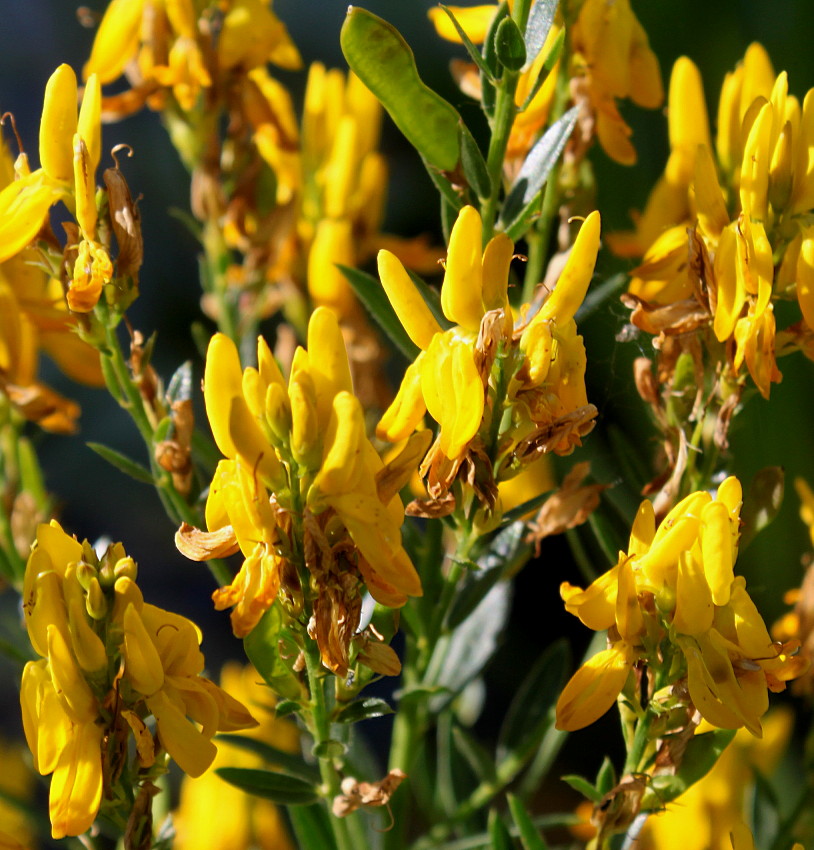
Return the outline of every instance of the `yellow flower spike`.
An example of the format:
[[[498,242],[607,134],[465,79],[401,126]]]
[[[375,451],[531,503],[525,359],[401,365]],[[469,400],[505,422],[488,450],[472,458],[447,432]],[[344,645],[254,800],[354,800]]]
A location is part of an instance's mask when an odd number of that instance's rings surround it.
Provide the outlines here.
[[[170,698],[161,690],[146,699],[148,707],[156,719],[157,728],[162,744],[173,759],[186,774],[195,778],[205,772],[215,757],[217,750],[212,741],[207,738],[186,718],[183,707]]]
[[[620,565],[626,556],[620,552],[620,563],[599,577],[584,591],[565,582],[560,585],[560,594],[568,612],[578,617],[587,627],[596,631],[601,631],[609,628],[614,624]]]
[[[593,723],[610,709],[627,681],[635,656],[633,649],[623,641],[619,641],[611,647],[596,654],[579,669],[566,685],[558,700],[556,707],[556,728],[565,731],[575,731]]]
[[[40,172],[35,172],[27,176],[13,182],[0,191],[0,262],[4,262],[18,254],[34,240],[46,220],[49,208],[67,193],[65,189],[49,180]]]
[[[744,146],[740,178],[740,195],[741,205],[744,215],[761,221],[765,220],[767,214],[771,132],[773,117],[773,106],[766,102],[761,108],[751,127]]]
[[[482,420],[484,405],[484,386],[474,362],[470,344],[451,335],[452,331],[434,337],[420,364],[421,387],[426,407],[430,414],[440,425],[439,444],[441,452],[448,458],[457,458],[477,432]]]
[[[107,653],[104,643],[91,627],[87,620],[83,604],[77,599],[72,599],[69,608],[69,629],[72,648],[81,669],[90,674],[98,673],[106,669],[108,661]]]
[[[676,603],[672,625],[677,632],[693,636],[707,631],[712,627],[714,612],[712,596],[703,565],[695,558],[693,552],[683,552],[679,557],[676,584]]]
[[[217,333],[211,338],[207,351],[204,378],[204,397],[207,414],[216,444],[221,452],[228,458],[235,459],[236,450],[229,431],[230,399],[242,396],[242,373],[238,351],[233,341],[223,334]]]
[[[95,191],[94,172],[91,164],[89,151],[83,139],[76,133],[73,138],[73,154],[74,177],[76,209],[76,220],[87,239],[93,239],[96,235],[97,212],[95,198]]]
[[[442,310],[448,319],[470,332],[478,333],[483,315],[482,285],[482,223],[480,215],[474,207],[466,205],[461,209],[451,231],[441,294]]]
[[[104,729],[92,722],[76,724],[62,753],[53,774],[49,796],[49,813],[52,825],[52,837],[57,839],[69,836],[81,835],[93,825],[101,803],[103,780],[101,749]]]
[[[695,192],[695,199],[699,224],[704,234],[719,239],[729,223],[729,218],[723,193],[718,181],[715,164],[712,157],[710,149],[707,145],[699,145],[696,150],[694,166],[694,177],[693,184]]]
[[[376,428],[376,434],[379,439],[394,443],[400,442],[408,437],[420,424],[426,412],[426,408],[421,385],[421,361],[423,355],[419,355],[415,362],[407,367],[396,397],[383,415]]]
[[[139,612],[131,604],[126,607],[123,620],[124,638],[123,650],[124,662],[124,674],[130,684],[139,694],[148,697],[159,691],[165,680],[164,671],[159,654],[146,629]]]
[[[703,83],[697,66],[688,58],[682,56],[677,59],[673,67],[670,81],[668,99],[668,130],[671,153],[664,173],[669,184],[687,187],[691,182],[697,149],[701,145],[709,149],[711,144],[706,104],[703,91]]]
[[[137,52],[140,36],[140,26],[146,0],[110,0],[95,36],[90,57],[83,69],[83,78],[87,80],[93,73],[97,74],[100,84],[105,84],[116,80],[122,73],[126,65]]]
[[[94,721],[98,714],[98,704],[78,665],[64,634],[57,626],[49,625],[47,629],[48,658],[52,681],[62,703],[74,719],[80,722]]]
[[[70,66],[62,63],[51,76],[46,84],[39,138],[40,162],[45,173],[54,180],[69,182],[73,177],[72,139],[77,129],[77,83],[75,74]]]
[[[377,259],[379,275],[384,289],[402,325],[413,342],[424,351],[428,348],[434,336],[443,332],[441,328],[399,259],[389,251],[383,249],[379,251]]]
[[[334,398],[340,392],[352,392],[353,388],[349,364],[343,336],[335,313],[324,307],[318,307],[312,314],[309,320],[307,337],[309,372],[313,380],[319,420],[323,428],[330,415]]]
[[[729,601],[734,574],[735,553],[732,539],[731,518],[727,506],[719,501],[713,501],[705,506],[701,515],[700,537],[704,571],[709,585],[714,605],[725,606]]]
[[[631,557],[637,558],[647,554],[656,532],[655,513],[652,502],[648,500],[643,500],[638,510],[632,526],[629,542],[628,552]]]
[[[351,314],[356,302],[350,285],[337,265],[354,266],[356,261],[354,250],[354,240],[351,220],[347,218],[333,219],[326,218],[319,221],[314,239],[308,254],[308,291],[316,304],[332,308],[340,315],[347,316]]]
[[[490,240],[483,252],[482,267],[482,302],[484,310],[492,310],[502,308],[508,308],[508,281],[510,265],[514,252],[514,243],[505,233],[499,233]],[[511,315],[508,309],[507,314],[511,323]]]
[[[325,449],[320,469],[314,481],[313,488],[327,495],[346,493],[354,490],[358,481],[364,470],[363,444],[366,440],[364,414],[359,400],[349,392],[343,391],[334,398],[332,413],[325,437]]]
[[[737,232],[737,223],[733,223],[722,231],[714,262],[715,277],[717,285],[717,300],[713,328],[716,338],[721,342],[727,340],[732,334],[746,300],[745,278],[742,272],[742,265],[738,259],[740,255]]]
[[[88,78],[84,88],[84,92],[78,115],[77,132],[87,147],[90,163],[89,173],[94,175],[101,159],[101,87],[97,74],[91,74]]]
[[[627,641],[634,642],[636,638],[644,632],[644,621],[637,594],[636,582],[631,560],[626,558],[619,566],[617,595],[615,609],[615,622],[620,635]]]
[[[803,229],[800,251],[796,267],[797,287],[797,296],[802,316],[809,328],[814,329],[814,226],[810,226]]]
[[[554,290],[544,303],[531,322],[553,319],[559,325],[563,325],[573,318],[577,310],[584,300],[587,289],[593,275],[600,242],[601,219],[598,211],[592,211],[583,222],[564,268],[560,275]]]

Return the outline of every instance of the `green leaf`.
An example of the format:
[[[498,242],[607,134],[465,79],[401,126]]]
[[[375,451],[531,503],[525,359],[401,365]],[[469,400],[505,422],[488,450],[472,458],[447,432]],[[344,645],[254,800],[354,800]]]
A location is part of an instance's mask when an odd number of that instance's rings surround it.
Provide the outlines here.
[[[598,792],[604,796],[614,788],[617,784],[616,773],[611,759],[606,755],[597,774],[595,786]]]
[[[287,811],[298,846],[302,850],[337,850],[330,819],[325,806],[318,804],[292,807]]]
[[[440,8],[446,13],[457,32],[471,59],[478,67],[481,72],[492,80],[492,73],[483,58],[481,53],[462,27],[449,7],[443,4],[439,4]]]
[[[420,351],[401,324],[388,298],[380,281],[371,275],[353,268],[337,264],[337,266],[346,278],[360,301],[380,327],[385,335],[410,362],[414,361]]]
[[[343,723],[355,723],[360,721],[384,716],[394,713],[392,708],[385,700],[374,697],[367,697],[352,702],[341,710],[334,718],[336,722]]]
[[[523,67],[526,61],[526,48],[522,34],[516,22],[510,17],[506,17],[499,23],[494,37],[495,53],[500,64],[510,71],[517,72]]]
[[[340,42],[343,53],[350,67],[380,101],[404,135],[426,161],[442,171],[453,171],[459,162],[458,125],[460,117],[454,107],[423,83],[416,68],[413,52],[400,34],[391,24],[363,9],[350,6],[340,34]]]
[[[457,751],[464,757],[479,780],[491,783],[497,781],[497,774],[494,759],[479,742],[462,727],[455,724],[452,729],[453,742]]]
[[[706,775],[735,736],[735,730],[717,729],[706,733],[695,735],[688,743],[680,766],[676,774],[671,776],[658,775],[653,778],[650,784],[655,795],[660,804],[665,804],[675,799]]]
[[[415,272],[408,270],[408,274],[439,325],[444,330],[450,330],[454,325],[445,317],[441,304],[441,298],[439,289],[428,284],[418,275]]]
[[[127,457],[118,451],[111,448],[95,442],[89,442],[85,444],[93,451],[122,472],[137,481],[151,485],[155,483],[153,475],[143,466]]]
[[[270,800],[278,804],[290,806],[307,805],[317,802],[319,797],[313,784],[285,774],[259,769],[225,767],[216,769],[216,773],[228,783],[250,794]]]
[[[461,122],[459,130],[460,134],[461,162],[466,180],[479,199],[485,199],[491,196],[492,186],[485,159],[480,149],[468,128]]]
[[[527,71],[534,62],[543,47],[548,36],[559,4],[559,0],[537,0],[532,4],[525,32],[525,46],[527,58],[522,70]]]
[[[493,118],[496,102],[496,87],[492,81],[497,77],[500,71],[500,66],[496,56],[495,41],[496,31],[500,24],[509,14],[507,1],[503,0],[498,8],[487,32],[483,47],[483,57],[490,75],[481,74],[481,100],[484,111],[489,119]]]
[[[41,468],[36,452],[30,440],[25,437],[20,437],[17,442],[20,481],[23,490],[30,494],[38,507],[43,508],[48,504],[48,494]]]
[[[504,581],[495,585],[467,619],[462,622],[451,634],[445,636],[436,644],[425,679],[425,686],[435,685],[445,690],[429,700],[430,713],[438,713],[477,676],[492,657],[497,648],[499,636],[504,626],[510,610],[510,585]]]
[[[158,424],[155,429],[153,436],[154,445],[170,438],[173,427],[173,422],[170,416],[165,416]]]
[[[562,689],[570,663],[570,654],[567,641],[561,638],[545,649],[528,673],[512,699],[498,736],[498,758],[501,763],[511,756],[521,762],[532,755],[547,732],[553,726],[556,701]]]
[[[573,107],[551,126],[535,144],[526,158],[504,203],[500,218],[501,225],[510,238],[516,241],[523,233],[528,220],[535,209],[538,194],[544,185],[561,154],[575,126],[577,117],[577,108]]]
[[[509,831],[504,821],[496,809],[490,809],[488,819],[488,831],[490,842],[490,850],[513,850],[514,845]]]
[[[277,695],[296,702],[303,696],[300,681],[287,664],[284,657],[296,658],[300,650],[284,626],[282,609],[279,602],[275,602],[263,616],[255,628],[244,638],[243,645],[247,656],[264,680]],[[280,705],[277,710],[279,717]]]
[[[279,718],[287,716],[294,713],[299,712],[302,707],[300,703],[294,700],[281,700],[276,703],[275,710],[275,716]]]
[[[741,516],[743,527],[738,548],[742,551],[758,533],[770,524],[776,516],[782,504],[784,493],[784,471],[782,467],[776,466],[769,466],[758,471],[751,483],[749,490],[745,495]]]
[[[312,784],[320,782],[320,775],[317,768],[306,763],[300,756],[283,751],[263,741],[243,735],[231,734],[220,734],[215,739],[216,743],[225,743],[256,754],[266,762],[275,765],[285,773],[294,776]]]
[[[451,606],[445,622],[445,627],[452,631],[472,613],[502,576],[513,572],[518,563],[526,559],[531,551],[530,545],[524,544],[525,526],[521,523],[516,523],[502,530],[491,542],[487,551],[479,557],[477,568],[467,573]]]
[[[547,845],[519,798],[512,794],[508,794],[507,799],[512,817],[518,830],[522,847],[526,850],[547,850]]]
[[[754,786],[752,790],[750,810],[751,820],[750,824],[756,847],[769,847],[780,828],[781,822],[779,801],[775,792],[770,783],[762,773],[753,769]]]
[[[560,777],[564,782],[595,804],[601,802],[603,796],[588,780],[581,776],[571,774]]]

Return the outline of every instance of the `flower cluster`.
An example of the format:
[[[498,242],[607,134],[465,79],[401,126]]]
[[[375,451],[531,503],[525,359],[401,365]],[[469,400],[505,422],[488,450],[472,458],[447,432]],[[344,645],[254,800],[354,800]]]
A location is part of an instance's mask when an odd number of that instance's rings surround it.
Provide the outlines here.
[[[287,384],[265,340],[258,338],[258,368],[248,367],[242,373],[237,348],[225,335],[215,335],[209,345],[204,382],[206,409],[216,442],[225,457],[216,469],[206,506],[207,533],[183,526],[175,539],[183,553],[198,560],[240,550],[245,560],[233,583],[214,592],[217,609],[233,606],[232,622],[235,635],[246,636],[280,594],[296,617],[307,611],[309,634],[317,640],[324,664],[335,672],[348,670],[350,646],[359,627],[363,587],[380,603],[396,608],[421,592],[420,580],[400,541],[404,510],[398,491],[406,483],[428,441],[419,434],[386,466],[366,435],[363,409],[353,393],[349,365],[338,321],[330,309],[322,306],[313,312],[308,327],[308,347],[295,350]]]
[[[573,318],[591,279],[599,245],[600,217],[594,211],[584,222],[554,290],[533,315],[529,305],[522,308],[516,325],[508,299],[508,278],[514,247],[507,235],[498,233],[482,251],[482,223],[478,211],[469,206],[462,208],[451,233],[441,293],[442,313],[454,326],[444,330],[415,287],[400,261],[388,251],[380,251],[378,261],[382,284],[405,330],[421,352],[406,372],[396,398],[380,420],[377,436],[396,443],[415,431],[427,411],[439,425],[438,437],[421,466],[431,498],[444,500],[464,463],[467,480],[475,483],[483,502],[494,507],[497,481],[510,477],[544,453],[568,454],[592,427],[596,409],[588,404],[584,382],[585,349]]]
[[[801,674],[809,662],[797,653],[799,641],[779,646],[774,643],[740,576],[734,574],[742,496],[739,480],[731,476],[721,484],[714,499],[707,491],[695,492],[678,503],[657,526],[651,502],[643,501],[633,525],[628,553],[620,553],[618,564],[583,590],[564,582],[560,590],[567,610],[593,630],[608,630],[609,646],[584,664],[566,686],[557,704],[557,726],[570,731],[589,725],[608,710],[622,692],[633,706],[639,705],[631,672],[648,670],[655,698],[671,706],[692,705],[712,725],[728,729],[744,727],[758,737],[762,734],[760,719],[768,707],[768,690],[782,691],[786,681]]]
[[[722,395],[739,394],[744,363],[761,395],[768,399],[771,384],[781,379],[775,355],[798,348],[811,354],[811,330],[814,319],[814,234],[805,216],[814,206],[814,159],[812,155],[814,96],[810,90],[802,103],[789,93],[785,71],[776,77],[764,48],[753,43],[736,69],[725,78],[719,103],[715,144],[711,138],[700,73],[691,60],[683,56],[675,64],[671,78],[668,109],[671,152],[665,171],[655,188],[633,234],[620,235],[611,243],[621,254],[645,256],[633,274],[626,302],[633,309],[632,320],[637,327],[659,336],[665,357],[674,357],[676,336],[702,332],[722,371]],[[797,300],[802,319],[777,334],[774,303],[778,300]]]
[[[112,544],[100,559],[87,541],[80,543],[54,522],[38,526],[36,542],[26,568],[23,605],[29,638],[41,660],[26,663],[21,684],[21,703],[25,733],[37,770],[44,775],[53,773],[50,791],[50,814],[54,838],[81,834],[91,827],[101,806],[107,811],[124,804],[129,795],[115,792],[120,781],[126,789],[145,785],[165,771],[168,755],[187,773],[196,777],[205,771],[217,753],[211,737],[216,733],[255,726],[249,711],[204,676],[200,631],[190,620],[145,602],[136,584],[137,566],[120,544]],[[132,734],[136,744],[135,764],[127,749]],[[154,719],[154,730],[146,724],[151,715]]]

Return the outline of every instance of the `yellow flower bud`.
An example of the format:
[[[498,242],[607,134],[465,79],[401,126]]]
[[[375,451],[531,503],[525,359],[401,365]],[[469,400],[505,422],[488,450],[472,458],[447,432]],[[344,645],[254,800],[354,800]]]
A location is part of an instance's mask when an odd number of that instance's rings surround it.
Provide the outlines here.
[[[288,394],[282,384],[272,383],[267,386],[265,399],[264,414],[277,446],[287,445],[290,438],[290,433],[292,426],[292,420],[291,405]]]
[[[76,220],[87,239],[94,239],[96,235],[97,212],[95,200],[95,190],[94,173],[91,167],[89,152],[84,140],[76,133],[73,138],[73,158],[76,210]]]
[[[313,381],[319,422],[324,425],[330,417],[334,398],[339,392],[353,392],[350,369],[343,336],[335,313],[328,308],[318,307],[310,317],[307,336],[308,356],[308,371]]]
[[[402,325],[413,342],[424,351],[428,348],[434,335],[442,332],[441,328],[399,259],[389,251],[381,249],[377,257],[379,275],[384,289]]]
[[[89,159],[89,175],[94,175],[99,163],[101,155],[101,88],[97,74],[91,74],[87,80],[79,112],[77,126],[77,132],[86,145]]]
[[[347,392],[342,392],[335,397],[333,404],[333,411],[325,437],[325,448],[320,470],[314,481],[314,488],[328,495],[347,493],[353,491],[364,469],[364,444],[366,440],[364,416],[359,399]]]
[[[89,584],[86,601],[86,609],[89,616],[96,620],[101,620],[106,617],[108,610],[108,603],[101,585],[97,578],[93,578]]]
[[[776,143],[772,154],[769,172],[769,180],[768,199],[775,211],[783,211],[791,198],[793,172],[793,134],[791,122],[786,121]]]
[[[53,179],[66,182],[71,181],[73,177],[73,164],[72,141],[77,129],[77,83],[75,74],[69,65],[62,63],[50,77],[46,86],[40,130],[39,140],[40,162],[46,174]]]
[[[107,655],[104,643],[87,621],[84,609],[80,601],[75,599],[71,603],[69,607],[69,630],[72,648],[78,663],[82,670],[89,674],[97,674],[107,669]]]
[[[480,215],[474,207],[465,206],[460,211],[451,232],[441,293],[442,310],[448,319],[470,332],[477,333],[483,316],[482,243],[482,223]]]
[[[292,454],[297,462],[308,469],[314,470],[319,467],[320,457],[320,423],[317,415],[316,398],[313,380],[308,372],[303,370],[292,371],[291,380],[288,391],[291,408],[291,438],[290,445]]]
[[[734,562],[736,553],[733,545],[730,514],[727,506],[718,500],[705,505],[701,515],[701,547],[704,571],[711,591],[712,600],[716,606],[725,606],[729,601],[731,589],[734,578]]]
[[[740,180],[740,197],[742,210],[746,216],[762,221],[766,219],[767,214],[771,132],[773,117],[773,109],[771,103],[764,103],[751,126],[745,143],[742,160]]]
[[[421,366],[422,354],[415,361],[407,367],[396,397],[381,418],[376,429],[376,434],[380,439],[395,443],[407,438],[418,426],[423,418],[426,411],[421,385]]]
[[[138,570],[136,562],[129,556],[125,556],[118,559],[115,564],[113,571],[116,580],[125,576],[135,582]]]

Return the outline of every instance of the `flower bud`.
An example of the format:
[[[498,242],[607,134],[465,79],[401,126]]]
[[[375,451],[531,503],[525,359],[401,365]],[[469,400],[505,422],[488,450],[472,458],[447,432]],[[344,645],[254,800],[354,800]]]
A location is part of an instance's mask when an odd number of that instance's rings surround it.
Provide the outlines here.
[[[93,579],[90,583],[87,594],[86,603],[86,609],[89,616],[96,620],[100,620],[104,619],[108,611],[108,603],[101,585],[98,579]]]
[[[98,577],[97,569],[85,561],[81,561],[76,564],[75,571],[76,578],[83,590],[87,591],[89,588],[92,581]]]
[[[107,654],[104,643],[89,624],[79,601],[74,599],[69,606],[69,632],[73,651],[77,661],[82,670],[90,674],[97,674],[107,669]]]
[[[119,559],[116,563],[113,570],[114,575],[117,580],[120,578],[125,577],[135,581],[137,577],[137,565],[133,558],[129,556],[127,556]]]

